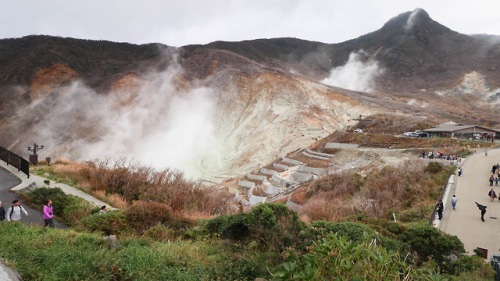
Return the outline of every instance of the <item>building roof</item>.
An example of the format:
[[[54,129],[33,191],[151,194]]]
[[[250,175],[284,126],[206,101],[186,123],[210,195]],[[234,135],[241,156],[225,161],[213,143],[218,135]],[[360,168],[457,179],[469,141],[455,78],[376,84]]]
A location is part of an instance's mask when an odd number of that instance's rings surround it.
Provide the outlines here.
[[[455,123],[450,121],[450,122],[443,123],[433,128],[422,130],[425,132],[453,132],[470,133],[475,132],[480,133],[491,132],[500,133],[500,130],[493,129],[475,125],[463,125]]]

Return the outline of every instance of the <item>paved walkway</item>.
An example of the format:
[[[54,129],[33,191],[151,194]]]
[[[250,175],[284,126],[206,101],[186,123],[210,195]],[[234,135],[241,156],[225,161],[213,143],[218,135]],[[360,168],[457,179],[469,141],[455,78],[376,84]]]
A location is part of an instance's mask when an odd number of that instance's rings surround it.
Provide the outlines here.
[[[14,175],[22,181],[17,185],[11,188],[11,192],[12,191],[16,192],[25,188],[31,184],[35,183],[37,187],[43,187],[47,185],[43,182],[47,179],[36,175],[32,175],[28,178],[24,173],[18,171],[17,169],[10,165],[7,165],[4,161],[0,161],[0,166]],[[92,203],[97,206],[107,205],[110,210],[117,210],[108,204],[82,191],[68,185],[54,182],[55,181],[50,181],[49,187],[57,187],[61,188],[64,193],[73,195],[84,199]],[[9,206],[4,203],[4,207]]]
[[[452,178],[449,190],[443,200],[445,206],[445,210],[442,221],[437,225],[442,231],[453,235],[457,235],[464,244],[466,251],[470,254],[474,254],[473,250],[479,247],[488,249],[488,261],[493,256],[491,255],[500,253],[500,202],[497,200],[491,203],[487,194],[491,188],[488,181],[491,174],[491,167],[495,164],[500,162],[500,149],[490,150],[489,148],[487,157],[483,150],[469,157],[459,165],[464,169],[463,175],[459,178],[456,173]],[[476,207],[475,201],[488,207],[485,216],[485,223],[480,220],[480,210]],[[456,211],[452,211],[451,200],[454,193],[458,199],[456,207]],[[492,186],[498,196],[500,192],[500,186]]]
[[[11,202],[17,198],[16,194],[9,191],[19,191],[34,183],[39,187],[47,186],[44,182],[45,178],[35,175],[30,175],[29,179],[24,173],[20,172],[12,166],[0,160],[0,200],[6,210],[12,205]],[[114,210],[116,209],[103,202],[80,190],[74,188],[65,184],[57,183],[50,181],[50,187],[59,187],[67,194],[71,194],[82,198],[98,206],[107,205],[110,210]],[[26,217],[23,213],[21,221],[26,224],[34,224],[43,225],[43,216],[41,212],[31,208],[21,201],[22,206],[25,207],[29,215]],[[0,281],[9,281],[22,280],[21,276],[14,270],[4,265],[0,258]],[[54,223],[57,228],[68,228],[67,226],[55,220]]]

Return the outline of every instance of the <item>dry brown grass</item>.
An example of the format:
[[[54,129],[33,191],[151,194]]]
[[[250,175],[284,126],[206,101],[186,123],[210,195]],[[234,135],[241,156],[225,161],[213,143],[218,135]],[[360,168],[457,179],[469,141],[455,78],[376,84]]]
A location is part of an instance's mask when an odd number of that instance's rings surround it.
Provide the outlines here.
[[[106,197],[107,202],[109,202],[111,206],[112,206],[119,209],[126,209],[129,205],[127,201],[119,194],[115,194],[117,193],[113,194],[112,194]]]
[[[263,197],[267,196],[262,188],[255,188],[252,190],[252,194],[256,196],[260,196]]]
[[[92,195],[96,198],[103,201],[106,201],[107,198],[106,193],[104,190],[96,190],[92,192]]]
[[[78,186],[102,200],[117,208],[126,208],[131,202],[139,200],[162,203],[168,205],[173,211],[202,213],[208,216],[222,214],[234,213],[237,209],[233,195],[227,192],[216,190],[185,179],[182,173],[169,169],[157,171],[152,168],[138,165],[122,159],[112,161],[108,159],[102,159],[81,163],[71,163],[63,162],[50,166],[59,179],[72,179]]]
[[[336,220],[353,215],[363,213],[373,217],[384,218],[395,212],[407,221],[425,218],[428,214],[428,208],[436,198],[432,197],[438,195],[442,186],[431,179],[431,175],[424,171],[425,163],[418,161],[408,162],[398,167],[388,166],[372,172],[364,177],[354,172],[345,172],[331,175],[312,184],[307,192],[300,215],[311,220],[325,219],[330,220]],[[291,201],[299,200],[302,193],[298,192],[296,199]]]
[[[300,187],[292,193],[290,200],[295,203],[298,204],[303,204],[305,199],[307,195],[306,193],[307,187]]]

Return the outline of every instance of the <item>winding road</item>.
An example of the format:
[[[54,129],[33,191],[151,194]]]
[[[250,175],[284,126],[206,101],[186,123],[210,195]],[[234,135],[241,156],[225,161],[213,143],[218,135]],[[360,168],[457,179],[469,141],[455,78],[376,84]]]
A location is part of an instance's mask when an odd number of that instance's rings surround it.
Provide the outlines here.
[[[10,191],[11,188],[20,184],[21,180],[4,169],[0,166],[0,200],[7,214],[8,208],[12,207],[12,200],[18,199],[17,194]],[[44,225],[43,216],[42,212],[29,207],[26,203],[20,200],[20,204],[26,209],[29,215],[26,217],[23,213],[21,221],[25,224],[30,225],[34,224],[42,226]],[[55,228],[69,228],[67,226],[55,220],[54,219]]]

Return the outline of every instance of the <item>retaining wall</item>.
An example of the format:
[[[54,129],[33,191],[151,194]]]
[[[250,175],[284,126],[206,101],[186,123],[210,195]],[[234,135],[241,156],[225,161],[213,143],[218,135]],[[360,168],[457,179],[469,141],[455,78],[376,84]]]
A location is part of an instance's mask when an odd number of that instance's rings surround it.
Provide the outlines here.
[[[268,197],[257,196],[253,195],[253,189],[255,188],[251,188],[248,193],[248,200],[251,206],[266,202],[267,198]]]
[[[289,197],[286,203],[287,206],[291,209],[295,211],[299,211],[302,207],[301,205],[294,203],[291,201],[290,202],[290,197]]]
[[[264,192],[267,194],[271,195],[278,194],[280,190],[280,187],[278,186],[272,185],[268,185],[264,187]]]
[[[288,170],[290,168],[287,166],[282,164],[274,163],[273,162],[273,167],[276,168],[280,169],[284,171]]]
[[[252,180],[263,181],[268,177],[262,175],[248,174],[247,174],[246,177],[247,178]]]
[[[319,156],[327,157],[332,158],[336,155],[333,154],[323,153],[310,150],[311,149],[306,149],[306,151],[307,153]]]
[[[263,168],[261,168],[261,170],[259,172],[266,175],[271,175],[271,176],[277,173],[277,171],[269,169]]]
[[[355,149],[359,148],[359,145],[357,144],[338,143],[337,143],[326,143],[325,148],[332,148],[349,149]]]
[[[292,176],[293,180],[298,181],[296,182],[302,183],[310,181],[313,179],[313,175],[312,174],[308,174],[297,172],[296,172],[292,174]]]
[[[238,186],[248,188],[253,188],[255,187],[255,183],[253,182],[248,181],[244,180],[238,180]]]
[[[284,158],[286,157],[282,158],[282,161],[288,164],[295,165],[302,165],[303,163],[299,161],[294,159],[286,158]]]
[[[306,157],[318,159],[323,160],[330,160],[330,158],[329,157],[325,157],[316,155],[310,154],[305,151],[303,151],[302,154],[306,156]]]
[[[273,175],[270,180],[272,182],[281,186],[289,187],[295,184],[294,182],[283,179],[276,175]]]
[[[307,167],[307,166],[302,165],[298,167],[297,171],[303,173],[310,174],[314,174],[320,176],[325,176],[326,174],[326,169],[320,168]]]

